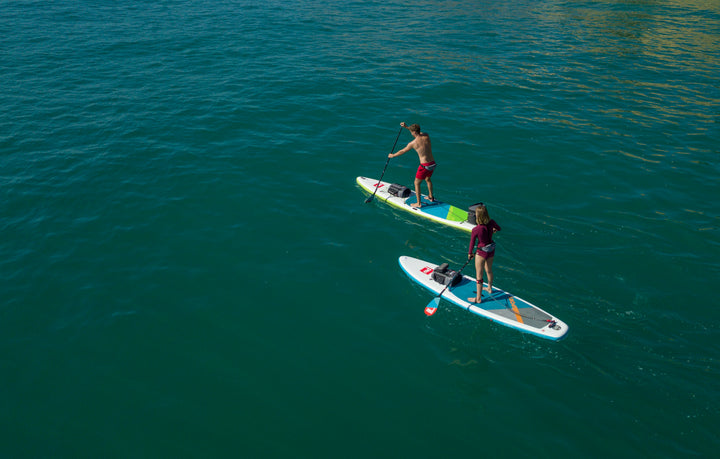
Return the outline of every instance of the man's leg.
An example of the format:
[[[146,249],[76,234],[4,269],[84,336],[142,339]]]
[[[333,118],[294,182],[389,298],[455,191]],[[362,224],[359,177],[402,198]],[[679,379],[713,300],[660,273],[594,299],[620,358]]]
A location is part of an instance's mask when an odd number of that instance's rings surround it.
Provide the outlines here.
[[[421,207],[421,198],[420,185],[422,181],[423,180],[419,178],[415,178],[414,184],[416,193],[417,203],[415,203],[411,204],[411,207]]]

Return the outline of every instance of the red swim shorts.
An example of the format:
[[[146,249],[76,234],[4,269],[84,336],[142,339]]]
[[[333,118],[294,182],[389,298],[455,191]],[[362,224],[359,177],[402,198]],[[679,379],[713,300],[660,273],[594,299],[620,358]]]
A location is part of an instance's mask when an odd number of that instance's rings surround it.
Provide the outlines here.
[[[436,166],[436,164],[433,160],[433,162],[420,164],[416,173],[416,179],[425,179],[431,177]]]

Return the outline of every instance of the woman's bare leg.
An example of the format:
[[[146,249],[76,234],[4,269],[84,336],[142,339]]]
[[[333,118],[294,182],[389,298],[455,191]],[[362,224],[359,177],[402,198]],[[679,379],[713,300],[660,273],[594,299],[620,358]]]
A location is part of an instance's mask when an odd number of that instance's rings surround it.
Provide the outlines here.
[[[485,271],[487,275],[488,282],[488,287],[484,289],[489,293],[492,294],[492,286],[494,278],[492,269],[493,259],[494,261],[494,256],[487,259],[484,268],[485,266]]]
[[[475,260],[476,276],[477,280],[476,289],[477,290],[475,298],[468,298],[468,302],[473,303],[481,303],[482,299],[483,279],[483,271],[486,270],[486,260],[480,256],[476,254],[475,256]]]

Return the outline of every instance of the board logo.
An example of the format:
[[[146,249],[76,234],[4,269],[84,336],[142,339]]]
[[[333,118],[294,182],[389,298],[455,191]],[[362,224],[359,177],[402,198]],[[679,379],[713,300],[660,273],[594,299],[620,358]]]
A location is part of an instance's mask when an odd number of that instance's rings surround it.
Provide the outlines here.
[[[430,275],[433,271],[433,269],[427,266],[423,268],[419,271],[422,272],[423,274]]]

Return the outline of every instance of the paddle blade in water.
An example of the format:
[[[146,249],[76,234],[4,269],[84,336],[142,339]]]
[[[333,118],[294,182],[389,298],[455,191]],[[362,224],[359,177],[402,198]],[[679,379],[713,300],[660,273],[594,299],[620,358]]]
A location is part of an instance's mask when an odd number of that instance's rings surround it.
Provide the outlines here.
[[[425,314],[428,316],[432,316],[437,310],[439,306],[440,302],[440,298],[436,297],[429,303],[428,304],[425,309]]]

